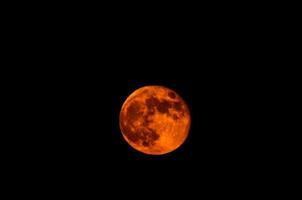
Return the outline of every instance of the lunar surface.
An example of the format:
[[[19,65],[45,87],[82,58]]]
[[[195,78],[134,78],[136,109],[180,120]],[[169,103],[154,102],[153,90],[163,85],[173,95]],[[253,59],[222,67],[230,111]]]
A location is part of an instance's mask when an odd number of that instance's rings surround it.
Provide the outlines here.
[[[182,98],[177,93],[172,90],[162,86],[145,86],[134,91],[126,100],[122,106],[119,119],[120,121],[120,128],[123,136],[127,143],[135,149],[146,154],[157,155],[165,154],[175,150],[183,144],[187,137],[190,129],[191,119],[188,107]]]

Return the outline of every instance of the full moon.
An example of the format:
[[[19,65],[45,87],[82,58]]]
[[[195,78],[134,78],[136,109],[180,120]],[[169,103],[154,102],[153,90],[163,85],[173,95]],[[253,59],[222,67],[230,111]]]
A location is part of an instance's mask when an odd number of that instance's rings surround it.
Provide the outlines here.
[[[183,99],[174,91],[168,88],[161,86],[145,86],[134,91],[124,102],[121,109],[119,119],[119,123],[122,134],[127,143],[135,149],[146,154],[155,155],[162,155],[173,151],[182,145],[186,139],[189,132],[191,121],[190,113],[188,107]]]

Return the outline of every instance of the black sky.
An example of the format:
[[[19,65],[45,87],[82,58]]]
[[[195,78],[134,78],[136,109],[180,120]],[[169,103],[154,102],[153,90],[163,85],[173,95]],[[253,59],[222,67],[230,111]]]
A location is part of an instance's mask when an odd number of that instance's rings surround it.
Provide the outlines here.
[[[9,159],[3,162],[13,172],[3,171],[13,183],[34,194],[41,190],[46,195],[64,191],[69,196],[83,191],[85,198],[90,194],[103,198],[107,191],[110,199],[120,194],[125,198],[162,197],[160,193],[180,197],[184,193],[184,198],[199,197],[221,195],[226,198],[228,192],[235,196],[241,191],[250,196],[255,190],[264,191],[280,174],[270,162],[275,157],[280,167],[284,163],[278,158],[283,153],[276,150],[285,144],[273,140],[277,132],[271,129],[277,127],[274,117],[278,117],[279,108],[272,93],[278,94],[276,99],[285,98],[279,91],[285,81],[276,71],[282,74],[288,63],[279,63],[283,56],[278,55],[288,48],[281,49],[280,38],[288,38],[282,35],[282,23],[287,22],[279,8],[275,9],[272,5],[246,5],[216,2],[212,5],[187,5],[172,3],[166,6],[151,4],[145,6],[127,2],[123,4],[113,2],[112,6],[78,3],[38,5],[25,3],[27,7],[17,3],[4,15],[3,42],[9,44],[3,47],[3,69],[8,69],[9,73],[2,73],[4,90],[9,90],[1,97],[10,101],[2,106],[10,111],[7,116],[9,131],[4,130],[3,135],[13,138],[9,141],[3,139],[4,153]],[[173,89],[187,102],[192,118],[190,133],[184,144],[174,152],[160,156],[145,155],[133,149],[124,141],[119,126],[119,113],[124,101],[134,90],[147,85],[161,85]],[[23,194],[19,188],[13,188],[12,194]],[[286,137],[286,130],[280,137]]]
[[[23,52],[22,63],[30,63],[30,67],[19,70],[15,73],[22,76],[25,84],[18,85],[23,100],[22,107],[26,109],[24,116],[29,122],[25,124],[31,133],[23,137],[27,142],[21,157],[26,157],[26,163],[37,163],[39,169],[62,172],[72,174],[78,171],[99,176],[116,171],[131,170],[137,167],[150,172],[146,176],[162,172],[163,169],[175,168],[182,171],[184,176],[188,173],[210,176],[227,175],[248,169],[255,164],[253,162],[260,153],[255,142],[262,141],[261,131],[253,125],[261,122],[257,110],[262,98],[254,94],[260,91],[262,81],[266,76],[266,71],[262,67],[265,63],[261,62],[261,49],[257,44],[257,38],[243,33],[247,27],[241,26],[239,35],[236,27],[229,23],[224,23],[222,18],[219,25],[206,21],[199,25],[192,22],[182,22],[161,26],[155,29],[144,25],[138,30],[132,25],[119,21],[119,25],[110,23],[97,27],[88,22],[83,24],[86,28],[78,31],[79,23],[63,25],[54,29],[45,28],[45,34],[29,35],[37,40],[34,47],[24,41],[23,47],[31,46],[31,49],[19,49]],[[123,140],[119,127],[119,113],[122,105],[129,94],[138,88],[147,85],[161,85],[175,90],[187,102],[192,118],[190,133],[184,144],[175,151],[163,156],[151,156],[135,151]]]
[[[124,165],[149,162],[162,163],[186,163],[191,166],[207,163],[205,167],[209,169],[216,167],[223,163],[236,162],[243,156],[239,148],[244,148],[249,130],[244,125],[245,121],[241,117],[241,113],[245,111],[244,96],[245,87],[241,82],[244,77],[237,77],[231,68],[212,66],[212,60],[201,56],[193,60],[188,53],[182,51],[178,54],[171,53],[166,57],[162,58],[146,57],[142,58],[139,54],[132,56],[125,52],[127,59],[122,59],[112,66],[111,60],[100,60],[96,58],[90,63],[94,63],[94,67],[84,67],[84,63],[72,62],[72,67],[54,69],[38,79],[44,83],[39,87],[41,94],[37,102],[40,106],[40,112],[43,117],[39,121],[39,130],[43,133],[37,141],[42,150],[39,154],[48,162],[70,166],[76,163],[80,166],[98,168],[116,166],[115,162]],[[170,88],[179,93],[188,104],[192,117],[192,122],[189,136],[183,146],[169,154],[161,156],[151,156],[140,153],[130,147],[123,139],[119,127],[119,113],[122,105],[128,95],[136,89],[146,85],[162,85]]]

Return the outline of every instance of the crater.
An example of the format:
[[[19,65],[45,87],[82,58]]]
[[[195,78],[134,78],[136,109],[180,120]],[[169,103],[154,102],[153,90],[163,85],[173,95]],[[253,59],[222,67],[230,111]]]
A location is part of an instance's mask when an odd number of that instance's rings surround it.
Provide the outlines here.
[[[171,106],[171,103],[166,100],[164,100],[158,104],[157,107],[158,111],[162,113],[167,113],[170,111],[168,110]]]
[[[141,106],[138,102],[135,102],[131,103],[127,109],[127,116],[129,120],[129,122],[132,122],[136,120],[140,117],[142,116],[143,112],[141,110]]]
[[[168,92],[168,96],[173,99],[177,98],[176,97],[176,94],[173,92]]]
[[[152,96],[152,97],[146,99],[145,101],[146,105],[148,108],[149,109],[153,108],[161,102],[156,98]]]
[[[178,120],[180,118],[175,114],[172,115],[173,120]]]
[[[182,103],[179,101],[178,101],[174,103],[173,106],[177,111],[181,111],[182,109]]]
[[[126,137],[131,141],[135,143],[136,143],[138,142],[140,138],[139,137],[136,133],[132,131],[130,126],[126,126],[122,125],[123,132]]]
[[[144,146],[150,146],[154,145],[155,141],[159,139],[160,136],[153,130],[149,128],[142,128],[140,132],[139,133],[139,138],[141,139],[143,147]]]

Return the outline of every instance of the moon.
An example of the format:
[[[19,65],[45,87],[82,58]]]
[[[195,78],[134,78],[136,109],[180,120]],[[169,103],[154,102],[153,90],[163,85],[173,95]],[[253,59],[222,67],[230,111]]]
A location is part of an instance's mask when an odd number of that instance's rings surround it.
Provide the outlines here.
[[[120,111],[119,122],[120,127],[123,137],[130,146],[143,153],[151,155],[162,155],[174,151],[182,145],[188,136],[191,122],[191,116],[187,105],[183,99],[174,91],[164,86],[144,86],[134,91],[124,102]]]

